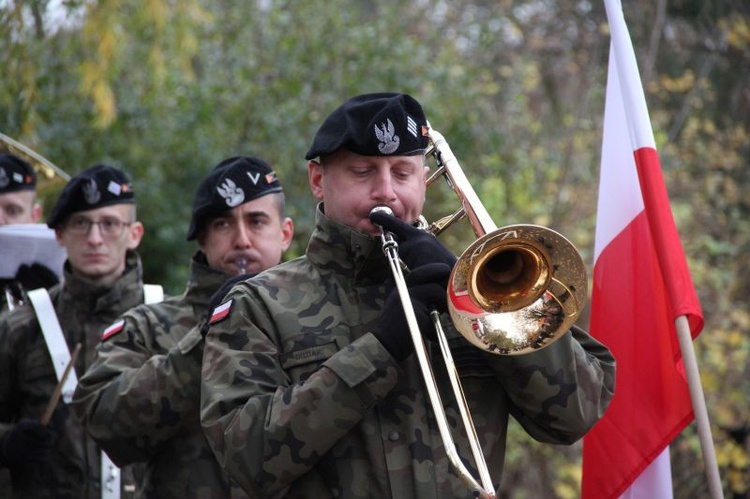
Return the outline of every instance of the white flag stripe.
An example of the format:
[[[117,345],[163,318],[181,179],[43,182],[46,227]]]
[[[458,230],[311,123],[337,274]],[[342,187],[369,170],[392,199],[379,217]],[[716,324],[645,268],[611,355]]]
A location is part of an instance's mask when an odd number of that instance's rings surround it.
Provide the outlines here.
[[[622,499],[668,499],[673,497],[673,489],[672,485],[670,451],[668,446],[638,477],[632,485],[619,497]]]
[[[644,208],[632,146],[627,136],[627,129],[624,106],[618,72],[611,48],[608,72],[604,119],[604,130],[597,212],[597,225],[595,235],[594,264],[604,249]]]
[[[633,151],[645,147],[655,148],[655,142],[637,64],[636,58],[624,18],[624,14],[619,0],[604,0],[611,33],[611,42],[615,52],[615,60],[622,83],[621,88],[629,128]]]

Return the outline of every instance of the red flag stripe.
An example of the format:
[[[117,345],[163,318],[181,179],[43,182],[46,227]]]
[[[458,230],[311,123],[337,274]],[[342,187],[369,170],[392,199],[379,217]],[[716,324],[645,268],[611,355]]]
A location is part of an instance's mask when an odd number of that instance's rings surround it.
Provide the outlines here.
[[[601,421],[584,438],[584,477],[582,487],[582,498],[597,498],[617,497],[627,489],[637,477],[692,420],[692,411],[686,383],[674,360],[674,323],[669,310],[668,298],[652,246],[643,243],[651,238],[645,212],[641,214],[607,246],[598,259],[594,269],[590,332],[608,346],[617,360],[615,397]]]
[[[659,227],[652,234],[657,254],[659,258],[668,292],[672,300],[672,313],[675,318],[683,315],[687,316],[693,338],[697,337],[703,327],[703,315],[695,292],[684,292],[694,288],[681,243],[672,214],[665,184],[663,178],[657,151],[652,148],[641,148],[635,151],[635,158],[641,190],[645,204],[648,208],[647,214],[650,227]]]

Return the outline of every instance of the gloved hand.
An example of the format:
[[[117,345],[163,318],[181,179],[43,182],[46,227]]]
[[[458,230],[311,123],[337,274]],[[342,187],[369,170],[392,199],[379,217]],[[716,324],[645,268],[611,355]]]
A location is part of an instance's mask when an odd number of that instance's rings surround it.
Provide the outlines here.
[[[42,426],[39,421],[28,419],[22,419],[0,440],[0,457],[5,465],[9,467],[17,467],[31,462],[42,463],[47,462],[50,458],[54,442],[54,434],[49,428]]]
[[[17,269],[16,278],[23,286],[26,291],[41,288],[50,288],[59,282],[57,275],[49,268],[39,263],[34,263],[31,265],[23,264]]]
[[[458,258],[440,242],[437,237],[426,231],[385,213],[376,211],[370,215],[371,222],[380,226],[385,230],[392,233],[398,244],[398,254],[402,261],[412,270],[431,263],[443,263],[453,268]]]
[[[416,269],[407,275],[405,279],[420,331],[426,335],[434,335],[433,326],[430,316],[431,311],[445,312],[447,308],[447,295],[446,290],[452,267],[444,263],[430,263]],[[377,325],[373,333],[393,357],[400,362],[410,355],[414,348],[400,297],[397,289],[393,289],[387,297]]]

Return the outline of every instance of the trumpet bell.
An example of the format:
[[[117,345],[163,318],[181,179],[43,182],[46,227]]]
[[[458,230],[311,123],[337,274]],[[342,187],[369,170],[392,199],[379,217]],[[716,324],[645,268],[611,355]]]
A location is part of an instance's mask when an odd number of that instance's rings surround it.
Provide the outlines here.
[[[486,351],[503,355],[519,355],[537,350],[555,341],[573,324],[584,308],[587,298],[587,276],[584,264],[575,247],[562,235],[548,228],[536,225],[520,224],[501,228],[488,233],[474,241],[459,258],[450,277],[448,289],[448,309],[456,329],[474,345]]]

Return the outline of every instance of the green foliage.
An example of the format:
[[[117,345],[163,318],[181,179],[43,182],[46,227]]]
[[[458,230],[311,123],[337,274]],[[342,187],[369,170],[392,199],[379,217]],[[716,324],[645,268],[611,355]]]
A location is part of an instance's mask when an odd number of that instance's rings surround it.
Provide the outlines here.
[[[212,166],[230,155],[260,155],[273,164],[286,188],[289,214],[295,219],[297,232],[289,258],[302,254],[312,228],[314,200],[308,190],[304,154],[322,118],[344,99],[361,92],[395,90],[413,93],[424,105],[432,125],[447,138],[478,193],[498,225],[523,222],[545,224],[567,235],[591,264],[609,38],[603,4],[567,0],[523,2],[518,0],[438,2],[312,0],[307,2],[221,0],[64,2],[51,11],[47,0],[0,2],[0,131],[26,144],[71,174],[100,161],[119,165],[133,177],[146,236],[141,246],[147,280],[164,284],[171,293],[181,292],[187,276],[187,262],[195,247],[184,240],[196,183]],[[747,396],[749,392],[750,324],[745,303],[750,291],[750,167],[750,72],[750,16],[746,2],[681,0],[673,2],[622,2],[642,71],[651,117],[676,220],[706,318],[705,332],[695,342],[726,492],[742,495],[750,490]],[[580,491],[580,447],[551,447],[531,442],[519,427],[510,427],[503,497],[576,497]],[[691,426],[672,445],[676,497],[707,495],[697,437]],[[455,196],[444,186],[430,190],[426,214],[433,219],[456,210]],[[458,252],[475,238],[466,224],[442,236]],[[61,185],[52,183],[41,191],[48,211]]]

